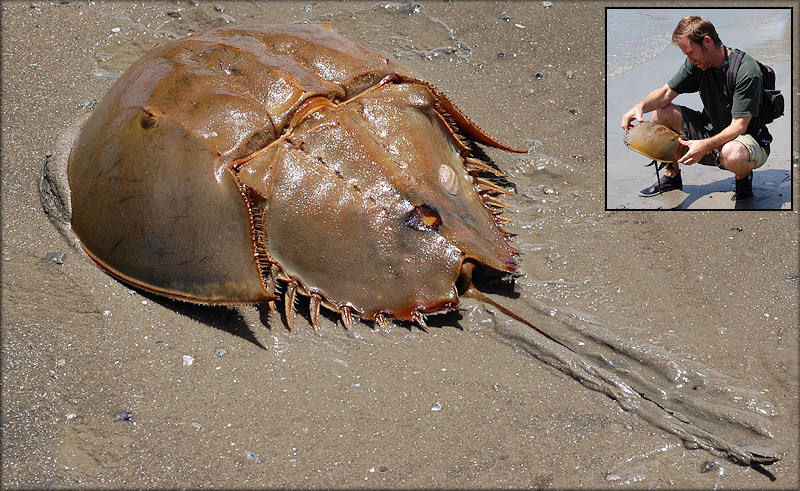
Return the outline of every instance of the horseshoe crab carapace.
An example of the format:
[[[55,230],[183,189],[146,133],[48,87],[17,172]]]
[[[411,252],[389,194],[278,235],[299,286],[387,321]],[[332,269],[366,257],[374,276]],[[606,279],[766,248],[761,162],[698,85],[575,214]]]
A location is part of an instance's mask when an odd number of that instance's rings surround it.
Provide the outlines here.
[[[666,126],[648,121],[644,121],[630,128],[626,133],[624,139],[625,145],[631,149],[653,160],[664,163],[673,163],[686,153],[687,147],[680,144],[677,140],[683,136]]]
[[[346,326],[354,316],[384,324],[388,318],[415,320],[424,328],[424,315],[457,309],[459,301],[455,284],[465,263],[477,264],[483,272],[502,274],[517,270],[516,250],[508,243],[512,235],[501,228],[504,204],[498,197],[509,192],[496,179],[500,170],[472,156],[468,140],[505,150],[520,152],[487,135],[434,86],[416,78],[400,64],[338,35],[327,24],[228,26],[154,47],[124,73],[106,94],[84,127],[70,154],[68,174],[72,197],[72,226],[87,253],[105,270],[122,281],[163,296],[205,304],[248,304],[274,301],[279,282],[283,284],[288,323],[296,293],[310,299],[312,323],[316,329],[321,305],[340,314]]]
[[[686,152],[689,148],[677,142],[679,138],[684,138],[681,134],[677,133],[666,126],[648,121],[644,121],[628,129],[624,137],[624,144],[629,148],[651,159],[645,166],[654,166],[660,193],[661,180],[658,172],[667,164],[677,162]]]

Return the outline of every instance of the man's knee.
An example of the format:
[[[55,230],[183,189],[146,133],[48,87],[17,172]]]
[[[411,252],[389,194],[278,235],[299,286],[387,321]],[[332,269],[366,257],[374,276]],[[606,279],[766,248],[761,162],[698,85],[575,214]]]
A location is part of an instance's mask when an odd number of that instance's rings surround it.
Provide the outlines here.
[[[735,140],[731,140],[723,145],[720,152],[724,166],[742,164],[750,161],[750,155],[748,150],[744,144]]]
[[[680,106],[674,104],[670,104],[666,106],[658,109],[653,112],[652,121],[655,123],[664,125],[679,133],[683,132],[682,131],[683,120]]]
[[[736,140],[732,140],[723,145],[720,151],[721,163],[724,168],[733,172],[741,172],[753,170],[754,163],[751,159],[750,152],[744,144]]]
[[[734,164],[739,163],[750,170],[761,167],[767,159],[769,154],[756,140],[751,134],[744,134],[739,136],[735,139],[727,143],[720,149],[723,160],[727,159]]]

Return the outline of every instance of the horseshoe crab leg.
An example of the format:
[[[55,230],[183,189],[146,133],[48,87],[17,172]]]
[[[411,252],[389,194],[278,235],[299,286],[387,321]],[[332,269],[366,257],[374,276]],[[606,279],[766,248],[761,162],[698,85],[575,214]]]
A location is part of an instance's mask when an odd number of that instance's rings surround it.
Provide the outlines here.
[[[659,194],[663,194],[662,191],[660,179],[659,171],[664,168],[667,164],[663,162],[659,162],[654,159],[649,163],[644,165],[645,167],[650,166],[654,166],[657,179],[658,188],[659,190]]]
[[[478,290],[472,283],[473,264],[466,262],[462,265],[460,283],[464,295],[493,306],[506,315],[532,329],[544,338],[533,341],[531,353],[540,360],[574,378],[587,388],[600,392],[617,401],[624,410],[636,414],[655,426],[679,437],[687,448],[701,448],[738,464],[762,470],[761,465],[774,463],[781,459],[780,455],[767,455],[767,452],[753,451],[720,437],[693,424],[687,416],[635,388],[615,373],[602,367],[525,319]],[[753,420],[743,421],[747,417],[722,410],[716,410],[720,419],[732,424],[737,424],[760,435],[769,436],[769,431],[759,427],[759,423]],[[706,403],[685,404],[685,407],[698,411],[709,410]],[[612,341],[606,340],[607,336],[600,340],[617,349]],[[652,359],[641,363],[657,364]]]
[[[297,289],[297,283],[291,281],[287,283],[286,290],[284,296],[285,303],[284,306],[284,310],[286,318],[287,326],[290,332],[292,329],[292,321],[294,301]]]

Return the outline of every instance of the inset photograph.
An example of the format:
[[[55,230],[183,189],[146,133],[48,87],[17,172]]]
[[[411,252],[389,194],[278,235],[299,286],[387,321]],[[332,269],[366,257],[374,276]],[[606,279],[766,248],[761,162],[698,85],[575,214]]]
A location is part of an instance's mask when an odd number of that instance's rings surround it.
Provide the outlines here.
[[[606,8],[606,103],[606,209],[703,209],[762,209],[788,210],[792,208],[792,70],[792,13],[790,8],[755,9],[689,8],[648,9],[636,8]]]

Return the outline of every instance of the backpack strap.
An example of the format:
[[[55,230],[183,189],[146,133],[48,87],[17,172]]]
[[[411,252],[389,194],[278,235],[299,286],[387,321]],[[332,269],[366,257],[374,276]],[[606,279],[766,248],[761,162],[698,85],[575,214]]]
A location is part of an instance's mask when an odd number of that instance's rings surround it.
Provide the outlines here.
[[[741,62],[745,53],[737,49],[733,49],[731,54],[730,63],[727,74],[728,82],[728,88],[732,100],[735,89],[736,79]]]

